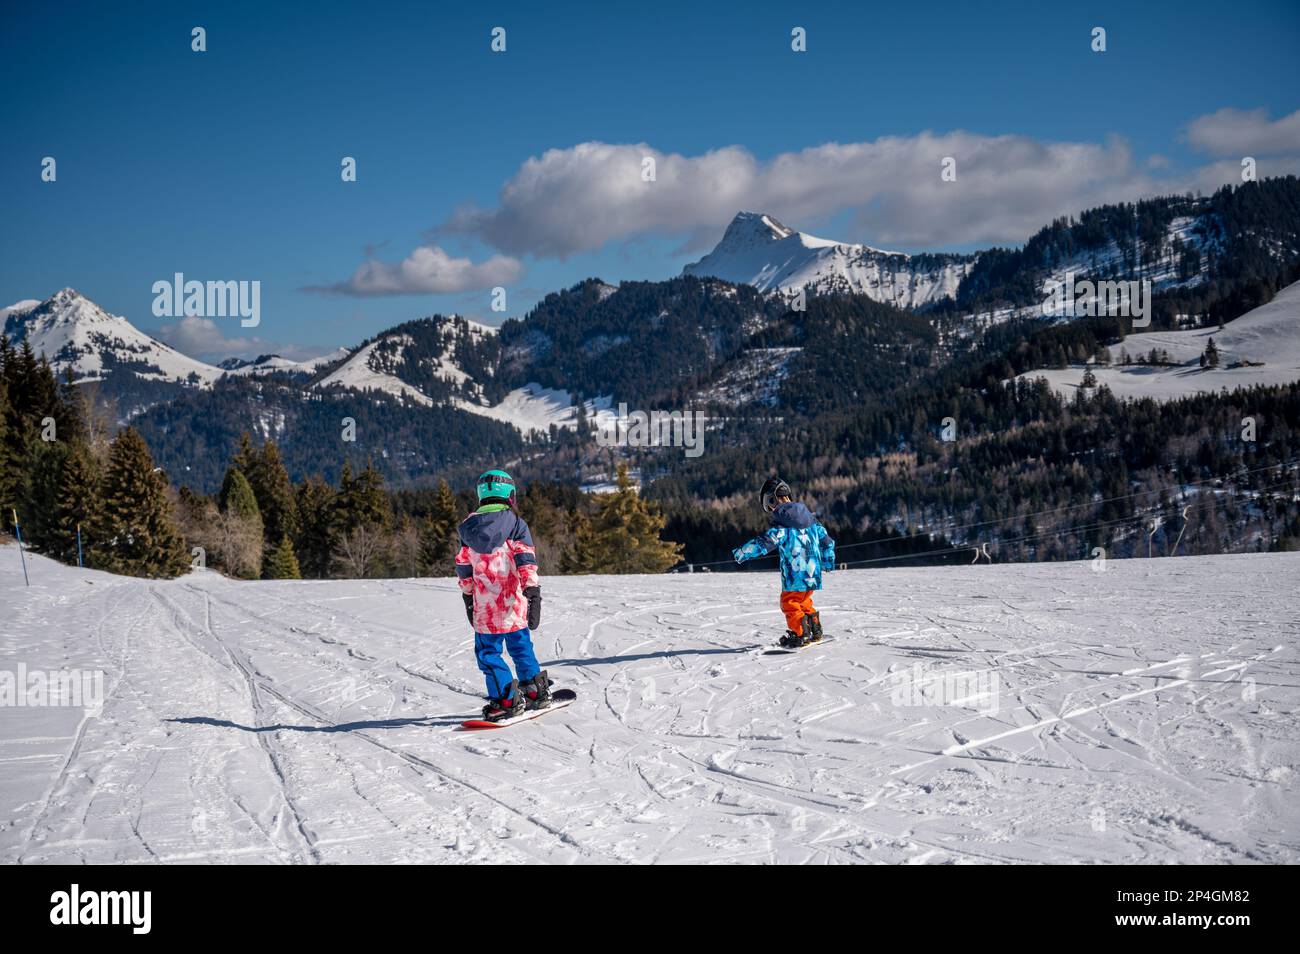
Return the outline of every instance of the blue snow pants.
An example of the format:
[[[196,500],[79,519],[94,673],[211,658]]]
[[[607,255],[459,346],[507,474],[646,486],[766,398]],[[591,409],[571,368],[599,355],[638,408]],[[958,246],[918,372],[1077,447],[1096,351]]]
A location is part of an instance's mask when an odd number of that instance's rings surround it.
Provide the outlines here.
[[[525,628],[503,634],[475,633],[475,652],[478,665],[486,678],[487,692],[490,699],[501,699],[510,688],[513,677],[510,669],[502,659],[502,648],[503,642],[515,666],[520,682],[529,681],[541,671],[534,653],[529,629]]]

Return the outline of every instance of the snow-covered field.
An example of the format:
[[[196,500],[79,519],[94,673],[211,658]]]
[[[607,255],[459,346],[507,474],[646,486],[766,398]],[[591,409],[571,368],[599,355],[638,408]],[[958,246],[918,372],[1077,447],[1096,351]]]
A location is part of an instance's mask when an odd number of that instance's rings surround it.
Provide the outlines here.
[[[1273,386],[1300,380],[1300,281],[1280,290],[1273,300],[1218,328],[1131,334],[1122,343],[1110,346],[1111,367],[1091,365],[1098,383],[1107,385],[1118,399],[1150,397],[1159,400],[1171,400],[1190,395],[1262,385]],[[1056,391],[1072,398],[1086,372],[1083,367],[1029,371],[1020,377],[1045,377]],[[1119,365],[1124,350],[1134,360],[1154,349],[1167,351],[1175,366]],[[1212,337],[1220,356],[1220,367],[1212,369],[1200,368],[1199,359]],[[1244,360],[1261,364],[1231,368],[1227,365]]]
[[[166,583],[119,578],[28,557],[33,585],[24,589],[14,546],[0,548],[0,670],[103,670],[106,698],[97,718],[70,707],[0,708],[0,860],[7,862],[776,862],[1300,862],[1300,659],[1300,554],[1114,561],[1098,574],[1090,562],[834,572],[819,599],[833,642],[796,655],[762,656],[757,648],[779,632],[775,574],[549,578],[538,650],[556,681],[579,691],[575,706],[502,731],[470,734],[451,730],[478,707],[481,689],[459,596],[451,579],[240,583],[206,572]]]

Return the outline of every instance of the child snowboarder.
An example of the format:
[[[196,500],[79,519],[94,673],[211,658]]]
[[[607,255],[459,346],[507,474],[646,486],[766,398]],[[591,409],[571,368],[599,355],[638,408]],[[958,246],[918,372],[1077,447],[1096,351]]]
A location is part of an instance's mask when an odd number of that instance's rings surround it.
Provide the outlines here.
[[[475,655],[486,680],[489,701],[482,714],[486,721],[500,721],[531,709],[543,708],[551,703],[548,673],[540,669],[533,650],[530,631],[540,625],[541,595],[536,556],[528,525],[516,512],[515,483],[505,471],[491,469],[480,476],[477,483],[478,509],[463,520],[458,529],[460,547],[455,568],[469,621],[475,632]],[[517,679],[502,659],[503,642],[516,668]]]
[[[761,506],[770,515],[771,526],[766,532],[733,551],[737,563],[769,554],[774,549],[779,550],[782,576],[781,608],[789,628],[780,641],[781,646],[796,648],[821,639],[824,634],[819,615],[812,602],[812,592],[821,588],[822,572],[832,570],[835,564],[834,541],[803,503],[793,502],[790,487],[780,478],[768,478],[760,492]]]

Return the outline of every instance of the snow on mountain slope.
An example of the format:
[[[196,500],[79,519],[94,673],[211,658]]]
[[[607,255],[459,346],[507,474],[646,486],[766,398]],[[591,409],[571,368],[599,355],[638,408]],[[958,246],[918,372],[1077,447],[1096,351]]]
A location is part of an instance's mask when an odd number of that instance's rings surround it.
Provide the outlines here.
[[[464,410],[511,424],[526,435],[533,430],[547,432],[552,425],[570,430],[577,426],[578,408],[569,392],[546,388],[533,381],[523,387],[513,390],[497,405],[486,405],[460,400],[455,405]],[[584,402],[585,412],[592,421],[600,421],[610,414],[611,399],[607,396]]]
[[[884,251],[863,245],[833,242],[793,230],[768,215],[742,211],[732,220],[718,245],[700,261],[685,266],[683,275],[712,276],[735,283],[753,285],[761,291],[788,291],[807,286],[811,292],[862,292],[873,299],[912,309],[956,294],[958,286],[974,263],[974,256],[952,255],[931,255],[921,259],[901,253]]]
[[[13,343],[25,334],[36,352],[45,354],[58,374],[71,366],[77,381],[99,380],[118,370],[128,371],[143,379],[204,386],[209,385],[224,373],[221,369],[189,357],[138,330],[125,318],[109,313],[71,288],[65,288],[47,300],[25,310],[5,309],[4,332]]]
[[[206,571],[168,582],[120,578],[29,557],[32,586],[13,585],[18,553],[0,547],[0,670],[103,672],[105,698],[98,718],[69,707],[0,707],[0,860],[9,863],[225,862],[969,862],[1300,862],[1300,667],[1293,630],[1300,615],[1300,553],[1115,561],[1101,574],[1089,562],[843,571],[830,574],[818,602],[834,641],[791,657],[758,654],[781,630],[775,573],[552,578],[537,651],[557,684],[577,689],[578,702],[537,721],[482,735],[452,731],[481,706],[482,685],[453,579],[235,582]]]
[[[482,385],[458,365],[453,346],[449,345],[426,369],[433,377],[457,385],[467,397],[452,397],[450,405],[465,411],[511,424],[524,434],[534,430],[545,432],[553,425],[570,429],[576,426],[578,409],[567,391],[545,388],[534,382],[512,391],[496,405],[481,397]],[[356,351],[349,360],[313,386],[319,388],[339,386],[360,390],[377,390],[427,407],[438,403],[421,389],[398,375],[405,350],[414,342],[409,335],[386,333]],[[497,334],[497,329],[459,318],[473,337]],[[593,418],[608,410],[610,401],[607,397],[586,402],[586,413]]]
[[[374,340],[358,349],[349,360],[313,386],[319,388],[338,386],[362,391],[369,390],[379,391],[396,397],[404,402],[409,400],[430,407],[434,401],[418,389],[406,383],[386,368],[379,352],[382,343],[396,349],[395,353],[400,358],[402,343],[391,336]]]
[[[191,358],[134,327],[125,317],[113,315],[69,287],[45,301],[25,300],[0,310],[0,326],[13,343],[26,334],[36,352],[47,355],[57,374],[71,366],[78,381],[100,381],[115,371],[126,370],[146,380],[163,381],[206,387],[224,375],[245,376],[284,371],[307,374],[348,354],[347,348],[303,361],[294,361],[278,355],[265,355],[254,361],[231,360],[216,366]]]
[[[9,306],[0,309],[0,329],[4,328],[11,315],[18,316],[26,314],[42,303],[36,299],[28,299],[19,301]]]
[[[1086,301],[1099,313],[1105,313],[1105,307],[1098,294],[1076,294],[1072,313],[1064,297],[1050,301],[1046,291],[1049,283],[1064,284],[1071,273],[1075,280],[1142,280],[1150,282],[1153,292],[1200,285],[1209,275],[1210,251],[1217,251],[1219,245],[1204,240],[1201,219],[1191,216],[1180,216],[1172,219],[1156,249],[1142,245],[1140,253],[1152,255],[1150,263],[1135,268],[1131,263],[1135,253],[1123,249],[1113,240],[1101,248],[1081,252],[1056,264],[1043,279],[1045,312],[1040,302],[1038,313],[1051,315],[1066,320],[1081,312]],[[1200,263],[1199,268],[1180,275],[1179,248],[1198,254]]]
[[[699,400],[710,403],[732,404],[737,406],[754,403],[775,406],[778,401],[780,388],[787,374],[788,363],[803,349],[793,347],[747,349],[732,362],[710,386],[696,394]]]
[[[1280,290],[1273,300],[1226,324],[1223,330],[1212,328],[1131,334],[1122,343],[1110,346],[1111,366],[1090,365],[1099,384],[1106,384],[1118,398],[1150,397],[1163,401],[1196,394],[1257,385],[1278,385],[1300,380],[1300,281]],[[1080,385],[1086,369],[1081,367],[1026,372],[1022,377],[1047,379],[1057,391],[1071,397]],[[1134,360],[1154,349],[1167,351],[1177,366],[1119,365],[1124,351]],[[1200,368],[1199,359],[1212,337],[1221,357],[1219,368]],[[1239,361],[1262,362],[1260,366],[1228,367]]]
[[[332,362],[348,356],[350,349],[340,348],[326,354],[300,361],[287,358],[277,354],[264,355],[250,361],[235,359],[231,359],[218,365],[231,376],[254,376],[278,372],[305,374],[313,374],[320,368]]]

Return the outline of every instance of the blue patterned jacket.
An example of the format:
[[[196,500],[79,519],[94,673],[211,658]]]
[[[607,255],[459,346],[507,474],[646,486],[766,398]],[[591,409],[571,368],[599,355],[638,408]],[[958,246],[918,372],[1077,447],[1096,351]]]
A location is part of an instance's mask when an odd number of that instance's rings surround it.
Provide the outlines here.
[[[835,564],[834,541],[803,503],[789,502],[778,506],[771,515],[772,526],[765,532],[732,552],[738,564],[765,555],[779,549],[783,591],[804,591],[821,589],[822,573],[833,569]]]

